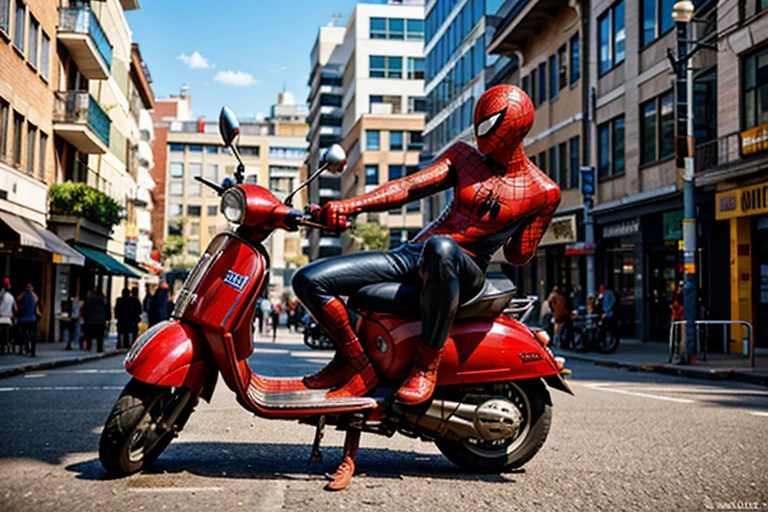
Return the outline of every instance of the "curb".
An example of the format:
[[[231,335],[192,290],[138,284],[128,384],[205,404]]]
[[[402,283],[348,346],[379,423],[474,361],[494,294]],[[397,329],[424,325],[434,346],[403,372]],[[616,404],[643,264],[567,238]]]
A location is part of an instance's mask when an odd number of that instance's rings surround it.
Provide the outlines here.
[[[32,371],[61,367],[70,366],[125,354],[127,350],[121,349],[113,349],[102,353],[98,353],[89,355],[66,359],[56,360],[25,364],[20,366],[0,370],[0,379],[6,378]]]
[[[730,380],[768,387],[768,375],[755,375],[734,369],[717,370],[711,369],[699,369],[692,367],[686,367],[668,364],[646,365],[599,359],[577,354],[565,354],[561,352],[555,355],[561,355],[567,359],[593,363],[594,365],[634,371],[640,371],[657,373],[675,376],[717,381]]]

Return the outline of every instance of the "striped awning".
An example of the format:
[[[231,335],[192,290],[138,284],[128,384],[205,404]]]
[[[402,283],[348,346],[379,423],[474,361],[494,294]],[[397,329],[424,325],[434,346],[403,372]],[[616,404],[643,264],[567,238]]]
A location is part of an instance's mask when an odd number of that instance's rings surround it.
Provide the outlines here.
[[[21,246],[34,247],[53,253],[55,255],[54,262],[62,264],[70,264],[83,266],[85,262],[85,258],[53,233],[33,222],[25,218],[6,212],[0,212],[0,219],[19,235],[19,242]]]

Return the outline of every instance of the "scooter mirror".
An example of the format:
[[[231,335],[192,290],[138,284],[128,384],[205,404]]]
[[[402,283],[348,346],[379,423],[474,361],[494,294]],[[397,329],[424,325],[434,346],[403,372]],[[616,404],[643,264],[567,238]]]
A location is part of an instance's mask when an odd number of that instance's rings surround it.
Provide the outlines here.
[[[346,163],[346,153],[342,147],[338,144],[332,144],[325,153],[324,160],[329,171],[335,174],[339,174],[343,173]]]
[[[230,147],[240,133],[239,121],[234,113],[230,108],[226,106],[222,108],[219,119],[219,130],[225,146]]]

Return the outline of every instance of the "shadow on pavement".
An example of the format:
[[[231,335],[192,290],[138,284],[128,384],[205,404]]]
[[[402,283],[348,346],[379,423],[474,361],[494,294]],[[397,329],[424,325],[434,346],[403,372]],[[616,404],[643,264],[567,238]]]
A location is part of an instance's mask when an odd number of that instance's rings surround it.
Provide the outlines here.
[[[198,476],[214,478],[255,479],[280,479],[295,480],[320,478],[326,473],[333,473],[341,457],[341,447],[323,449],[324,461],[307,466],[311,446],[302,444],[278,444],[195,442],[181,442],[170,446],[146,474],[178,474],[184,472]],[[356,474],[380,478],[424,477],[451,480],[470,480],[494,483],[514,483],[514,479],[498,474],[472,474],[463,472],[440,454],[426,454],[377,448],[361,448],[358,453]],[[67,466],[68,471],[78,473],[77,478],[85,480],[106,480],[110,478],[102,468],[97,458]],[[524,473],[524,468],[506,473],[506,475]]]

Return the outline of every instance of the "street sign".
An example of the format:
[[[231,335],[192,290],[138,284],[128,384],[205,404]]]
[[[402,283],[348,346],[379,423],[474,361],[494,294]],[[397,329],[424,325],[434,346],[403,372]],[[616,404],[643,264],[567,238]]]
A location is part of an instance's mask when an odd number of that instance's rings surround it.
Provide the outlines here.
[[[591,166],[586,166],[580,168],[581,182],[581,192],[583,196],[588,197],[592,197],[595,193],[595,168]]]
[[[596,246],[594,243],[582,242],[578,242],[574,244],[570,244],[566,245],[565,254],[567,256],[590,255],[595,253]]]

